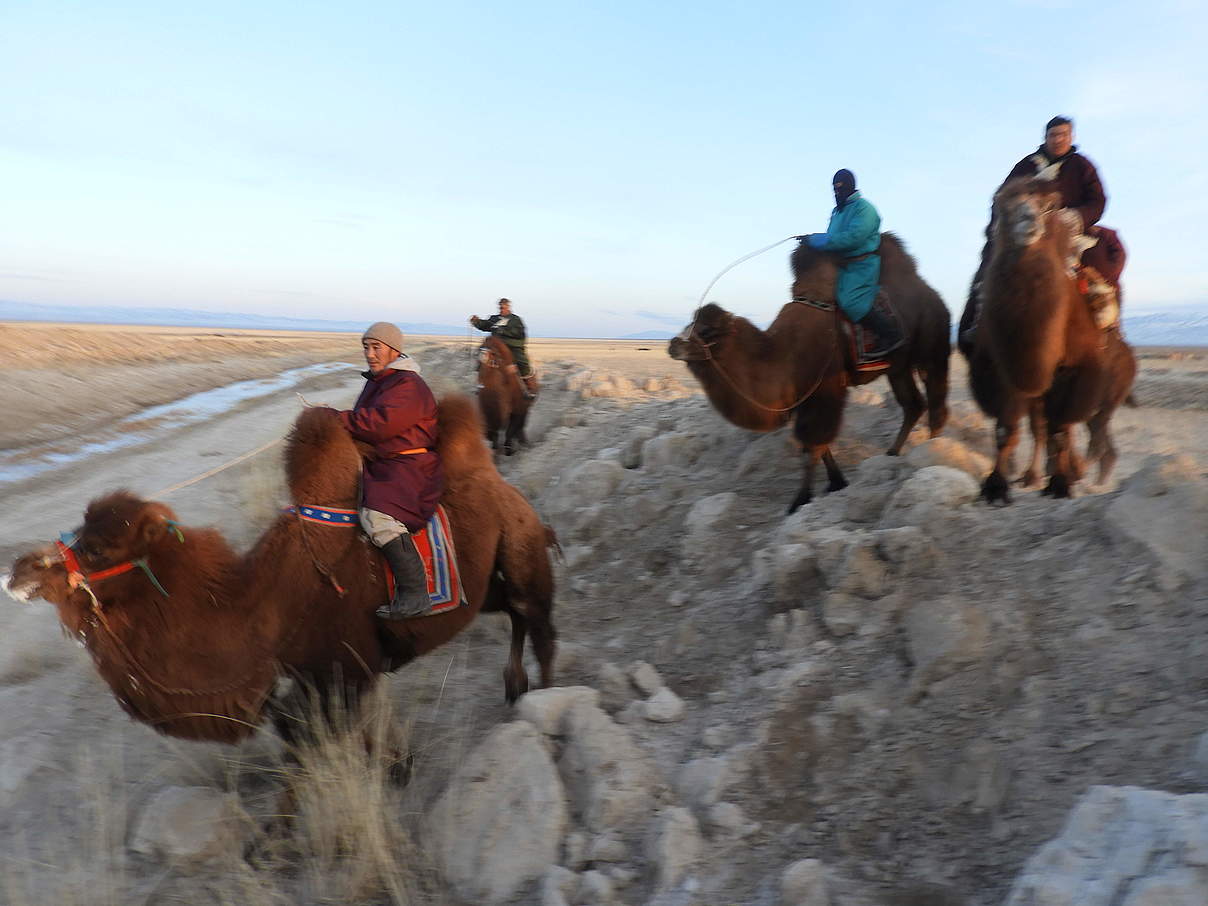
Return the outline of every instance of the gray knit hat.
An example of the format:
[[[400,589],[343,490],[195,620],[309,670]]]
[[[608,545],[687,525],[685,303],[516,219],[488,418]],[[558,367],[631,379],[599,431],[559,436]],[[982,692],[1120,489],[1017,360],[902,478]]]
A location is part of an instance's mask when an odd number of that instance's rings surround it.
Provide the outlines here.
[[[388,322],[377,322],[366,329],[361,340],[375,339],[389,346],[397,351],[402,352],[404,333],[395,325]]]

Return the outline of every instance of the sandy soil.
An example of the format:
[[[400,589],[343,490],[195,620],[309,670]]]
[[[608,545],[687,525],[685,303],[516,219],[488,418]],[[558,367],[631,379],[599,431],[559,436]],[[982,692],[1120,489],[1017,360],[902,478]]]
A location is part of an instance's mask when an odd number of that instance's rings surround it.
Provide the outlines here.
[[[892,579],[886,608],[959,590],[975,601],[1028,601],[1028,640],[1008,649],[987,688],[959,680],[917,705],[901,700],[909,667],[893,634],[838,637],[811,628],[811,650],[834,670],[832,694],[885,698],[880,735],[819,756],[808,777],[799,762],[758,753],[756,771],[728,794],[761,828],[745,840],[713,841],[700,876],[698,903],[775,903],[778,873],[796,859],[817,858],[886,898],[849,902],[998,904],[1024,859],[1055,832],[1072,802],[1089,783],[1135,783],[1186,792],[1185,753],[1204,727],[1201,587],[1170,595],[1097,528],[1090,529],[1122,483],[1153,453],[1189,454],[1201,460],[1208,443],[1208,350],[1146,349],[1141,351],[1138,408],[1121,410],[1115,424],[1121,458],[1115,481],[1061,505],[1026,491],[1005,511],[967,506],[932,534],[943,555],[927,574]],[[650,662],[688,703],[690,716],[679,724],[631,728],[669,776],[702,752],[702,737],[749,741],[772,728],[808,725],[813,712],[773,692],[789,656],[780,650],[785,610],[749,584],[753,556],[786,529],[783,508],[798,484],[799,467],[782,436],[757,436],[725,426],[660,342],[536,341],[529,345],[544,384],[529,432],[534,446],[499,466],[578,553],[558,571],[559,682],[596,684],[605,663]],[[211,747],[169,742],[123,717],[82,652],[60,637],[50,607],[3,607],[0,618],[0,832],[20,838],[36,863],[65,868],[72,842],[91,831],[77,800],[86,792],[81,763],[115,770],[114,794],[132,813],[165,784],[222,786],[226,755]],[[292,388],[312,401],[347,407],[360,387],[356,336],[0,325],[4,421],[0,453],[42,444],[77,445],[117,418],[212,387],[318,362],[345,361],[349,368],[305,377]],[[165,497],[189,524],[220,524],[233,541],[246,546],[282,500],[276,447],[198,482],[183,484],[284,435],[300,406],[294,392],[279,392],[143,443],[0,486],[6,519],[0,531],[0,563],[75,524],[89,498],[122,485],[149,496],[184,483]],[[482,618],[452,644],[393,676],[390,689],[400,713],[452,763],[509,713],[500,703],[506,627]],[[695,464],[659,472],[633,471],[614,497],[584,511],[566,503],[568,470],[651,428],[691,435],[698,448]],[[837,455],[858,493],[828,497],[810,515],[822,525],[851,526],[860,492],[885,465],[873,460],[896,431],[897,411],[880,383],[854,393]],[[732,535],[713,566],[682,561],[680,540],[691,504],[730,489],[742,495]],[[461,338],[414,338],[410,349],[437,390],[472,390],[472,344]],[[156,891],[147,902],[220,901],[214,882],[136,862],[123,868],[129,888]],[[990,427],[969,400],[962,360],[954,356],[949,436],[982,455],[990,450]],[[969,799],[946,769],[980,746],[996,749],[1010,783],[973,778]],[[786,732],[773,740],[777,751],[798,751],[804,740]],[[1135,600],[1125,609],[1115,596],[1127,578]],[[239,757],[255,764],[261,743],[251,743]],[[618,901],[645,902],[640,883]],[[906,898],[923,889],[944,891],[933,900]],[[598,397],[584,392],[595,380],[608,384]],[[536,902],[533,889],[515,903]]]

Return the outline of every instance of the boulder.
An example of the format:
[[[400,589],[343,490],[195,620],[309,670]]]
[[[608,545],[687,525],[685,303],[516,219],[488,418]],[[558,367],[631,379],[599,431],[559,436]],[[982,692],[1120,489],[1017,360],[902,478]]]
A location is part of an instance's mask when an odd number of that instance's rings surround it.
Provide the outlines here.
[[[130,844],[130,849],[137,853],[160,858],[171,863],[190,866],[221,859],[239,851],[243,836],[236,795],[204,787],[169,787],[158,792],[139,816]]]
[[[557,771],[537,727],[521,719],[495,728],[461,765],[427,816],[425,831],[429,850],[443,876],[465,901],[496,905],[514,896],[521,887],[546,875],[550,866],[556,863],[568,819],[566,796]],[[595,707],[582,700],[578,707]]]
[[[665,810],[655,823],[647,842],[647,855],[656,868],[657,875],[656,886],[660,892],[674,888],[696,861],[702,848],[702,838],[696,820],[687,808],[673,807]]]
[[[582,701],[567,710],[563,724],[566,738],[558,765],[575,810],[588,830],[599,833],[612,828],[623,830],[645,819],[649,812],[651,798],[657,786],[654,766],[633,741],[628,731],[611,720],[601,709]]]

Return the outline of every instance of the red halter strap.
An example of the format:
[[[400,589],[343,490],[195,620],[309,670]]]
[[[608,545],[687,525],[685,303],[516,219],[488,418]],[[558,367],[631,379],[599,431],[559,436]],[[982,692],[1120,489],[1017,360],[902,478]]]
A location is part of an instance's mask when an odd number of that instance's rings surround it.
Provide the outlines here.
[[[74,551],[60,540],[54,543],[69,574],[79,575],[85,582],[95,582],[128,572],[136,568],[140,564],[130,561],[92,573],[85,573]]]

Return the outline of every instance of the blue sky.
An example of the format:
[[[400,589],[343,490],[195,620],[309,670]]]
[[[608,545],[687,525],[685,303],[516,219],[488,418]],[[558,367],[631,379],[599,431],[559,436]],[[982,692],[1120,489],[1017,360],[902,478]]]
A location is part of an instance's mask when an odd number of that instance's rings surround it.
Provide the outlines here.
[[[1057,112],[1075,116],[1078,144],[1099,167],[1110,197],[1104,223],[1120,229],[1131,256],[1124,278],[1127,310],[1208,306],[1200,218],[1208,201],[1208,61],[1202,47],[1208,16],[1199,2],[864,3],[858,7],[801,3],[367,3],[266,2],[186,4],[6,1],[0,9],[0,193],[0,299],[66,305],[162,306],[320,318],[460,323],[506,294],[536,335],[607,336],[683,326],[711,276],[740,256],[791,234],[823,230],[831,207],[830,176],[844,166],[917,257],[922,272],[958,316],[980,246],[990,195],[1010,167],[1040,142],[1045,121]],[[730,272],[709,297],[764,324],[786,299],[788,243]]]

